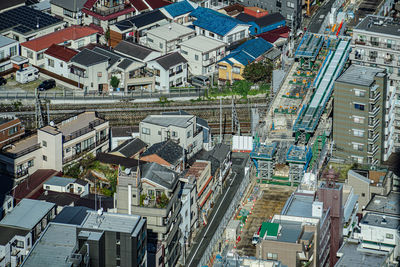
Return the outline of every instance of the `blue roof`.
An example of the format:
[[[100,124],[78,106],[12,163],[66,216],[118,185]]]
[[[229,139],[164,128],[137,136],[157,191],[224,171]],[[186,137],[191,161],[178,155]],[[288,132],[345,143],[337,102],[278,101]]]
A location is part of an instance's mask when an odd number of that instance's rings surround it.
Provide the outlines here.
[[[213,10],[207,8],[199,7],[193,11],[189,14],[197,19],[193,22],[193,26],[194,25],[212,32],[217,34],[223,36],[233,29],[235,27],[240,24],[241,25],[248,25],[248,24],[228,16]]]
[[[162,8],[166,11],[173,17],[176,17],[193,11],[194,9],[194,8],[189,2],[185,1],[180,1],[182,2],[176,2],[171,4],[164,7]]]
[[[73,178],[69,178],[63,177],[54,176],[48,180],[44,183],[45,185],[62,186],[66,186],[70,184],[75,182],[77,180]]]
[[[274,46],[270,43],[261,38],[255,38],[257,39],[252,39],[247,41],[234,50],[227,56],[220,60],[220,61],[224,61],[232,65],[233,63],[231,59],[233,59],[239,62],[243,65],[245,66],[250,63],[273,47]]]

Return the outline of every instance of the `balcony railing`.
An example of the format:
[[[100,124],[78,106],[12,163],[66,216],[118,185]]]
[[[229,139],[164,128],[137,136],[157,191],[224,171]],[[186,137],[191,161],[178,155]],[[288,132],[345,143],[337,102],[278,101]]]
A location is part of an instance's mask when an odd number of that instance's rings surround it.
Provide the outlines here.
[[[15,153],[11,152],[4,152],[2,153],[9,157],[13,159],[15,159],[21,157],[30,153],[40,148],[41,147],[40,144],[36,144],[32,146]]]
[[[76,131],[66,136],[64,136],[64,142],[66,142],[74,139],[85,134],[94,130],[94,126],[95,127],[105,122],[105,121],[101,119],[97,119],[92,122],[89,123],[89,126],[87,126]]]
[[[102,16],[107,16],[118,12],[128,8],[130,7],[129,5],[125,6],[126,5],[118,5],[118,6],[107,8],[109,7],[94,7],[92,11]]]
[[[102,137],[98,140],[96,142],[96,146],[99,146],[109,140],[108,136],[104,136]]]
[[[23,170],[17,171],[14,175],[14,177],[19,178],[24,176],[28,174],[29,172],[28,170],[30,169],[28,168]]]
[[[75,154],[74,155],[69,157],[65,157],[63,160],[63,164],[64,164],[79,158],[85,154],[87,152],[95,148],[96,146],[96,144],[91,144],[91,145],[84,149],[80,150],[80,152]]]

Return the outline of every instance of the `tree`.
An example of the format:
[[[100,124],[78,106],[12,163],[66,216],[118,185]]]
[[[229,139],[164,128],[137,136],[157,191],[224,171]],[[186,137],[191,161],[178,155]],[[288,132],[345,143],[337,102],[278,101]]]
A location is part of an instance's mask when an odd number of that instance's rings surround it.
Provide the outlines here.
[[[232,85],[232,91],[237,94],[241,95],[243,97],[247,97],[247,96],[252,84],[250,81],[245,80],[241,80],[239,81],[235,81]]]
[[[110,82],[111,85],[114,89],[117,88],[120,82],[120,81],[116,76],[112,76]]]
[[[247,80],[251,81],[254,83],[262,81],[269,82],[271,81],[272,72],[273,68],[271,62],[257,62],[249,64],[245,67],[245,68],[243,72],[243,77]]]

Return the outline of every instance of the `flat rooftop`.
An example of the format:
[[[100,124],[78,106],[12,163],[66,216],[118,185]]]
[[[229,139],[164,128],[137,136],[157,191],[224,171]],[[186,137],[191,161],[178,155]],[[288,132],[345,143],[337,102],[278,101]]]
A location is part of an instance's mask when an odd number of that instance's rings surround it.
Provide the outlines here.
[[[315,200],[314,196],[310,194],[311,195],[305,194],[299,194],[293,193],[288,199],[285,205],[286,207],[283,209],[281,214],[284,215],[313,218],[312,217],[312,205]]]
[[[127,233],[133,233],[133,232],[141,219],[141,217],[137,215],[133,215],[110,213],[104,212],[100,216],[96,211],[87,212],[88,214],[85,219],[79,228],[90,229],[108,231],[122,232]]]
[[[386,252],[375,250],[370,249],[366,249],[359,247],[358,242],[354,241],[346,241],[340,248],[336,254],[341,255],[335,266],[336,267],[362,266],[366,267],[370,267],[383,266],[385,261],[388,257]]]
[[[400,20],[398,19],[394,19],[390,17],[385,17],[373,15],[367,15],[354,29],[354,31],[360,30],[361,31],[365,31],[371,33],[375,33],[388,35],[400,37]]]
[[[273,223],[278,223],[281,228],[281,229],[276,239],[268,238],[266,239],[268,240],[291,243],[297,243],[297,242],[301,236],[302,232],[302,223],[300,222],[291,221],[283,220],[274,220]]]
[[[400,216],[400,192],[395,192],[391,191],[387,196],[378,195],[374,195],[370,201],[367,205],[365,209],[366,211],[370,211],[380,213],[384,213],[388,215],[399,216]]]
[[[166,24],[152,29],[148,31],[147,30],[147,35],[153,35],[158,37],[167,41],[171,41],[179,38],[182,36],[187,35],[193,33],[195,33],[195,30],[177,23],[173,22],[173,23]]]
[[[73,252],[76,245],[76,225],[66,224],[50,223],[46,230],[35,244],[23,263],[23,266],[25,267],[50,266],[69,267],[73,265],[68,259]]]
[[[192,124],[191,119],[195,117],[196,116],[190,115],[149,115],[143,120],[141,121],[148,123],[166,127],[170,126],[174,126],[178,127],[185,128]]]
[[[383,75],[384,71],[386,70],[380,68],[370,67],[351,64],[349,68],[345,70],[342,74],[336,81],[339,82],[352,84],[356,85],[367,86],[371,86],[374,82],[375,78],[378,74]]]
[[[15,154],[20,152],[26,149],[33,147],[38,144],[38,138],[37,134],[35,134],[28,137],[18,141],[14,143],[8,148],[4,151],[6,152]]]
[[[22,199],[14,208],[11,212],[6,215],[0,222],[0,225],[5,225],[17,227],[22,229],[26,229],[30,230],[34,228],[37,223],[55,206],[55,204],[42,201],[35,200],[29,199]]]
[[[189,39],[181,43],[180,42],[180,46],[184,46],[203,52],[208,52],[225,46],[225,43],[200,35],[197,36]]]
[[[369,225],[372,226],[376,226],[384,228],[395,229],[399,229],[400,231],[400,218],[378,214],[370,212],[367,212],[362,219],[360,223],[361,224]]]

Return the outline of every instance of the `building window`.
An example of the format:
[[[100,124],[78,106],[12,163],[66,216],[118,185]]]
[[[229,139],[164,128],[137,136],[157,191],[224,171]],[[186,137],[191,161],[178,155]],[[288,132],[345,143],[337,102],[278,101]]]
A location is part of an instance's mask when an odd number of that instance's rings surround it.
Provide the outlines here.
[[[77,47],[80,48],[84,46],[84,40],[79,40],[77,43]]]
[[[52,59],[48,59],[48,64],[50,67],[54,67],[54,60]]]
[[[154,42],[153,39],[152,39],[148,37],[147,36],[147,40],[149,43],[153,43]]]
[[[228,44],[229,43],[232,43],[233,41],[233,35],[229,35],[227,39]]]
[[[359,90],[355,89],[354,92],[355,92],[355,96],[362,97],[366,96],[365,95],[365,91],[363,90]]]
[[[28,163],[28,168],[31,167],[35,166],[34,165],[34,160],[32,159],[33,160],[29,160]]]
[[[172,131],[172,137],[178,137],[178,135],[176,131]]]
[[[272,259],[276,260],[277,258],[277,254],[275,253],[267,253],[267,257],[268,259]]]
[[[354,123],[361,124],[365,123],[364,122],[364,118],[362,117],[353,116],[354,120]]]
[[[359,157],[359,156],[352,155],[351,157],[353,161],[354,161],[361,164],[363,163],[363,157]]]
[[[17,54],[17,46],[14,46],[10,47],[10,56],[13,56]]]
[[[198,61],[199,60],[199,56],[197,55],[195,55],[195,60]]]
[[[60,62],[60,67],[63,68],[63,62]]]
[[[191,136],[191,131],[188,131],[187,134],[187,138],[190,138]]]
[[[289,2],[288,0],[287,5],[287,7],[291,8],[295,8],[293,7],[295,6],[293,2]]]
[[[63,13],[65,16],[73,18],[73,12],[69,10],[65,9],[64,8]]]
[[[43,155],[42,159],[43,157],[43,161],[47,161],[47,156]]]
[[[363,151],[363,144],[357,143],[353,143],[352,145],[354,150],[361,151]]]
[[[232,70],[233,73],[240,74],[240,68],[238,67],[233,67]]]
[[[159,135],[161,135],[161,131],[159,129],[158,134]]]
[[[117,22],[117,18],[107,21],[109,22],[109,25],[112,25],[116,23]]]
[[[361,197],[365,197],[365,193],[360,194],[363,196]]]
[[[386,233],[386,238],[389,239],[393,239],[394,236],[392,235],[394,234]]]
[[[33,59],[33,52],[28,50],[27,53],[27,57],[31,59]]]
[[[159,43],[160,50],[161,49],[163,49],[163,43]]]
[[[213,38],[214,38],[215,34],[214,36],[214,33],[209,32],[209,36]]]
[[[37,56],[37,60],[40,60],[44,58],[43,51],[42,53],[38,53]]]
[[[364,135],[364,131],[362,130],[357,129],[353,129],[353,135],[357,137],[363,137]]]
[[[245,31],[244,30],[240,32],[239,35],[239,39],[241,39],[245,38]]]
[[[362,111],[365,109],[365,105],[363,104],[354,103],[354,108]]]
[[[188,52],[184,50],[181,50],[181,53],[185,55],[188,55]]]
[[[43,147],[47,147],[47,143],[44,139],[42,142]]]
[[[142,127],[142,134],[150,135],[150,129],[148,128]]]

